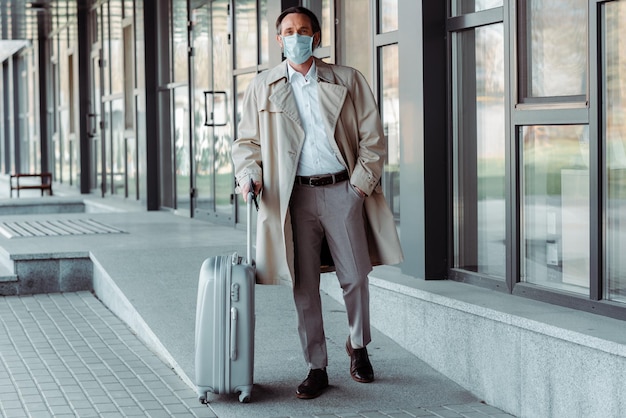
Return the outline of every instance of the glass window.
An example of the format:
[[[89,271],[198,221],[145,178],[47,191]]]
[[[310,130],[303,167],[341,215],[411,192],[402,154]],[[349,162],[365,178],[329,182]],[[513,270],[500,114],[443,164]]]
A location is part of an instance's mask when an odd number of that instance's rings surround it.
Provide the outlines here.
[[[237,92],[236,99],[236,107],[237,111],[236,118],[236,125],[238,125],[240,121],[243,109],[242,107],[243,103],[243,99],[247,88],[250,83],[254,78],[257,75],[252,73],[251,74],[247,74],[239,76],[236,79]]]
[[[301,5],[311,10],[318,18],[321,28],[321,45],[315,51],[315,55],[323,59],[330,57],[330,47],[333,46],[333,40],[331,36],[335,25],[333,9],[331,11],[331,0],[302,0]]]
[[[321,23],[322,47],[326,47],[331,46],[332,41],[331,32],[331,27],[334,26],[334,21],[332,20],[331,9],[331,0],[322,0],[322,8],[320,24]],[[320,15],[317,17],[320,18]]]
[[[603,87],[604,107],[603,139],[605,152],[607,189],[605,205],[607,236],[605,263],[608,299],[626,302],[626,260],[623,255],[626,248],[626,82],[626,1],[615,1],[603,4],[602,14],[603,58]]]
[[[269,26],[266,24],[261,24],[259,30],[260,28],[260,46],[259,44],[260,52],[260,64],[267,64],[269,61],[269,54],[268,50],[269,46],[270,38]],[[259,0],[259,22],[268,22],[267,9],[267,0]],[[268,20],[271,22],[273,20]]]
[[[125,158],[125,182],[126,192],[125,197],[133,199],[137,199],[138,190],[137,189],[137,140],[133,137],[124,138]]]
[[[124,89],[124,49],[123,40],[122,17],[122,4],[120,0],[111,0],[109,4],[110,16],[110,35],[109,39],[110,45],[110,51],[111,89],[111,93],[114,94],[122,93]]]
[[[99,17],[97,12],[98,8],[90,11],[89,15],[89,19],[90,41],[92,45],[96,43],[99,40],[102,33],[102,21]]]
[[[228,28],[228,20],[229,0],[216,0],[211,5],[212,10],[211,15],[210,29],[212,46],[212,64],[214,68],[211,69],[213,86],[214,90],[220,90],[227,91],[230,98],[232,82],[232,56]]]
[[[124,137],[124,99],[111,100],[111,122],[110,126],[111,130],[111,150],[110,159],[111,169],[110,173],[111,187],[111,193],[126,196],[126,191],[125,187],[126,181],[126,149]]]
[[[233,166],[230,151],[230,147],[233,140],[233,132],[235,127],[232,113],[229,109],[227,119],[227,125],[214,128],[213,132],[212,145],[214,164],[211,169],[213,170],[215,184],[214,188],[215,197],[214,205],[217,212],[228,216],[232,215],[233,205],[231,198],[234,186]],[[233,98],[233,72],[232,65],[233,61],[231,47],[228,40],[228,16],[229,0],[218,0],[211,4],[213,55],[212,62],[213,86],[215,90],[227,92],[225,97],[230,110]],[[256,61],[256,44],[255,46],[254,58]],[[241,77],[237,77],[238,83]],[[214,98],[219,99],[219,95]]]
[[[505,148],[506,138],[505,115],[504,48],[503,23],[499,23],[455,34],[453,52],[456,81],[454,85],[454,150],[455,238],[455,267],[483,274],[503,281],[506,276],[506,219]]]
[[[124,91],[124,107],[125,119],[124,128],[133,130],[134,126],[134,65],[133,38],[133,25],[129,25],[123,28],[123,56],[124,54],[123,65],[124,69],[123,73]]]
[[[205,109],[205,91],[211,89],[211,82],[212,68],[210,44],[210,15],[208,6],[202,6],[192,10],[194,26],[193,33],[194,61],[194,69],[193,80],[195,84],[193,90],[194,144],[193,148],[195,164],[195,186],[197,191],[196,202],[196,208],[202,208],[213,209],[212,204],[215,195],[212,178],[213,154],[211,149],[213,138],[213,131],[204,125],[207,117]]]
[[[452,15],[455,16],[471,13],[477,12],[503,6],[503,0],[453,0],[453,11]]]
[[[379,0],[379,10],[380,22],[379,33],[384,33],[396,30],[398,29],[398,0]]]
[[[124,0],[124,18],[132,17],[133,15],[133,0]]]
[[[110,20],[108,3],[101,6],[102,8],[102,18],[98,21],[102,23],[102,52],[103,80],[103,95],[108,95],[111,93],[110,70],[110,32]]]
[[[243,98],[247,88],[257,74],[245,74],[237,77],[236,80],[236,125],[238,125],[240,121],[243,110]],[[237,206],[238,214],[237,213],[238,219],[246,219],[246,206],[240,193],[238,195],[239,202]],[[226,184],[232,188],[232,179],[230,182]],[[232,177],[232,171],[227,173],[230,174],[230,180]],[[228,148],[230,149],[230,144],[228,144]]]
[[[176,199],[176,209],[189,208],[190,200],[189,192],[190,186],[190,176],[191,172],[190,165],[189,117],[188,87],[179,87],[174,90],[173,97],[173,139],[175,150]]]
[[[342,2],[337,6],[341,8],[340,15],[343,23],[336,28],[341,32],[338,38],[341,63],[357,69],[362,72],[368,81],[372,82],[371,69],[372,55],[369,38],[362,29],[370,27],[371,22],[370,9],[369,4],[371,0],[351,0]]]
[[[103,102],[104,113],[102,118],[104,134],[103,141],[104,139],[104,144],[102,148],[102,156],[101,154],[102,162],[102,191],[103,195],[110,192],[111,188],[111,177],[113,172],[112,169],[113,156],[112,145],[114,140],[113,135],[112,126],[113,112],[111,108],[112,101]]]
[[[524,13],[520,13],[526,21],[519,26],[526,29],[524,37],[527,46],[520,48],[520,62],[526,62],[526,73],[521,76],[521,90],[522,98],[528,98],[585,95],[587,79],[587,23],[588,19],[587,0],[564,0],[560,1],[526,0]]]
[[[400,123],[399,118],[399,73],[398,44],[391,44],[380,49],[380,72],[381,78],[380,82],[381,88],[380,111],[384,130],[387,140],[387,158],[383,180],[384,193],[388,201],[390,207],[397,221],[399,222],[400,216],[400,144],[399,127]]]
[[[257,23],[256,0],[238,0],[235,5],[236,63],[236,68],[252,67],[257,65]]]
[[[133,50],[135,55],[134,62],[135,68],[136,85],[135,87],[140,90],[144,88],[145,84],[145,71],[144,67],[145,61],[145,48],[144,33],[145,31],[143,17],[143,2],[138,0],[137,1],[136,5],[137,9],[137,17],[134,22],[135,29],[134,34],[134,43]]]
[[[590,269],[590,254],[589,233],[590,223],[589,178],[589,131],[586,125],[566,125],[562,126],[527,126],[520,129],[520,142],[522,161],[522,280],[552,288],[580,293],[588,293]]]
[[[186,0],[173,0],[173,13],[172,17],[173,37],[173,68],[174,82],[187,82],[188,78],[188,52],[187,29],[187,7]]]

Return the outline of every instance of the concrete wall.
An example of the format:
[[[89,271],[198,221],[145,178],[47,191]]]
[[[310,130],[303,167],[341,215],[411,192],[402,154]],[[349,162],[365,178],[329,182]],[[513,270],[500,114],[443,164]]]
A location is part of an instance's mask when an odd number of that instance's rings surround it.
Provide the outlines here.
[[[88,253],[72,253],[60,255],[45,254],[21,255],[8,256],[5,252],[0,252],[0,264],[6,273],[0,274],[0,296],[24,295],[45,293],[72,292],[87,290],[92,290],[92,274],[93,267]]]
[[[470,390],[490,404],[518,417],[626,417],[626,343],[625,322],[568,309],[452,281],[426,281],[404,276],[390,267],[380,267],[370,277],[372,325],[440,372]],[[322,279],[322,289],[341,302],[341,290],[334,275]],[[385,280],[377,279],[377,271],[384,271]]]

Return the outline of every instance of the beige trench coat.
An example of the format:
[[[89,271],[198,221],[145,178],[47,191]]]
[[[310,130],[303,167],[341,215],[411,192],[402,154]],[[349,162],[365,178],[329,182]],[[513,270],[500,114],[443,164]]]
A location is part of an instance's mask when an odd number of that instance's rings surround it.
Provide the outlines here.
[[[289,205],[299,159],[305,137],[294,96],[288,79],[287,62],[283,62],[276,67],[260,74],[252,81],[244,96],[238,136],[231,147],[237,185],[243,185],[251,179],[262,180],[263,185],[257,222],[257,245],[256,249],[257,281],[265,284],[292,283],[294,272],[294,253]],[[332,147],[339,160],[349,172],[351,183],[367,194],[364,205],[367,220],[368,242],[372,264],[398,264],[403,258],[393,216],[385,200],[379,183],[386,153],[386,143],[376,103],[369,86],[362,74],[352,68],[328,64],[316,58],[319,98],[326,129]]]

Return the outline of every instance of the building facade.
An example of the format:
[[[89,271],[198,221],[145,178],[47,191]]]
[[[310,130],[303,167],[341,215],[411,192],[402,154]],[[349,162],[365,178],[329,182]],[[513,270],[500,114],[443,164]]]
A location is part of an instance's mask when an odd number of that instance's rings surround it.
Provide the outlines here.
[[[626,320],[626,262],[621,256],[626,240],[626,0],[454,0],[431,2],[404,0],[53,0],[40,2],[0,2],[2,49],[0,118],[0,169],[3,174],[50,171],[55,181],[104,198],[123,198],[151,210],[169,210],[188,216],[236,226],[245,221],[242,202],[235,194],[229,144],[235,139],[243,94],[252,77],[283,60],[275,39],[275,19],[284,7],[303,4],[316,12],[322,22],[322,44],[315,54],[329,62],[354,66],[368,78],[377,99],[389,145],[382,185],[396,219],[407,260],[400,268],[404,274],[421,279],[448,279]]]

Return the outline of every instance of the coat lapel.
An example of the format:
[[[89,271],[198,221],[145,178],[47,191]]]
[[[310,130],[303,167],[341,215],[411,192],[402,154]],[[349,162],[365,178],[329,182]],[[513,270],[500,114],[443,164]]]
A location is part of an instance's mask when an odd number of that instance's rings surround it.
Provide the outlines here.
[[[340,84],[338,84],[331,67],[322,60],[316,59],[317,75],[319,91],[319,99],[323,114],[322,116],[329,130],[329,134],[332,139],[334,135],[336,124],[345,100],[347,96],[347,88]],[[271,92],[269,99],[271,103],[283,112],[287,117],[295,122],[301,127],[302,125],[294,95],[288,80],[287,62],[283,60],[283,63],[271,69],[267,77],[267,82]]]
[[[297,104],[293,92],[289,83],[286,82],[275,85],[269,98],[270,102],[275,106],[289,118],[301,127],[302,125],[298,110]]]
[[[329,130],[329,137],[334,137],[335,128],[345,100],[347,95],[347,89],[343,86],[326,82],[321,79],[318,85],[319,89],[319,98],[322,111],[322,116]]]
[[[267,85],[270,92],[269,97],[269,101],[278,109],[282,112],[291,120],[295,122],[298,126],[302,126],[300,117],[298,111],[296,100],[288,80],[287,61],[285,60],[279,65],[270,70],[266,78]]]
[[[335,127],[347,96],[347,88],[338,82],[333,71],[331,66],[327,64],[322,60],[316,59],[317,74],[319,90],[319,98],[323,114],[322,116],[326,122],[329,129],[331,138],[334,137]]]

